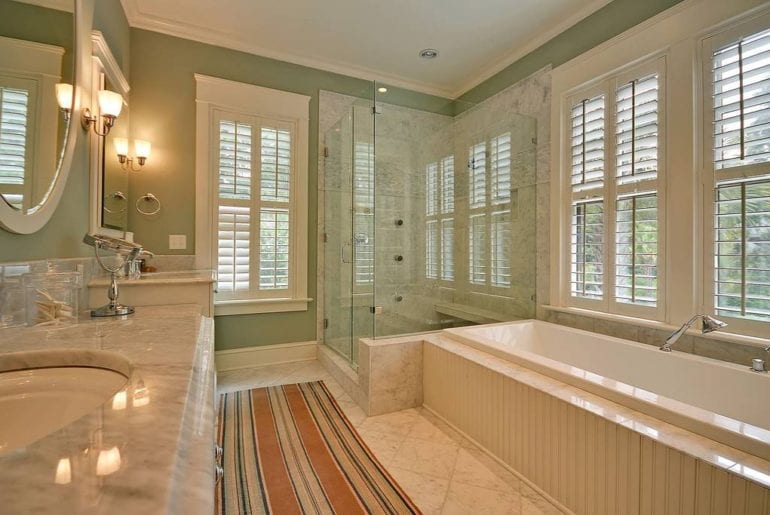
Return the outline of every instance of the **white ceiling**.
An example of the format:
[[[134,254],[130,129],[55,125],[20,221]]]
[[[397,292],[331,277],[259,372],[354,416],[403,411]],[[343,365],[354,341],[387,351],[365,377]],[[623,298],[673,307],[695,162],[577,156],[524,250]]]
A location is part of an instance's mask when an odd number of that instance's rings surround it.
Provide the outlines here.
[[[609,2],[609,0],[250,0],[122,0],[130,25],[327,70],[453,98],[458,96]],[[437,48],[441,53],[437,59],[430,61],[418,58],[418,52],[424,48]]]

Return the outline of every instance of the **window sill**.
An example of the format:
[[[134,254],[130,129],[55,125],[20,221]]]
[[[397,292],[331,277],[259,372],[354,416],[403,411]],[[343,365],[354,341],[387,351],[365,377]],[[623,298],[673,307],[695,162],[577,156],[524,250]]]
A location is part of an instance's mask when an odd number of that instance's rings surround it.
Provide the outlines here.
[[[308,305],[314,299],[308,298],[301,298],[297,299],[289,298],[272,298],[268,299],[221,300],[215,302],[214,312],[215,316],[221,316],[251,314],[272,313],[286,312],[307,311]]]
[[[676,331],[681,326],[674,326],[664,322],[590,310],[582,308],[542,305],[541,307],[546,310],[570,314],[623,323],[632,324],[641,327],[648,327],[668,331]],[[758,347],[763,349],[767,347],[768,340],[764,338],[722,331],[704,334],[695,329],[690,329],[686,332],[703,338],[734,343]]]

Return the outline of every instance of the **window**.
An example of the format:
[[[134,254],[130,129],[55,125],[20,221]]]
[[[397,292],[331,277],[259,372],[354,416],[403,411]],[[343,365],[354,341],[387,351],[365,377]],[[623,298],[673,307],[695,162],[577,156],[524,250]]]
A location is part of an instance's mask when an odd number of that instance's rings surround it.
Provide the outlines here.
[[[511,132],[506,132],[470,147],[468,155],[469,185],[469,282],[473,285],[503,288],[511,286],[510,256],[512,211],[511,166]]]
[[[733,318],[731,327],[749,332],[759,327],[758,322],[770,322],[770,30],[749,30],[739,27],[707,42],[707,55],[705,112],[711,113],[712,123],[706,125],[706,170],[714,187],[706,190],[707,219],[713,223],[710,253],[712,266],[707,266],[711,288],[705,304],[721,317]]]
[[[198,195],[196,227],[196,265],[217,269],[215,304],[217,315],[307,309],[306,284],[307,213],[306,209],[308,97],[196,75],[198,91]]]
[[[660,307],[661,285],[659,266],[661,251],[659,198],[661,194],[662,132],[662,92],[664,61],[660,58],[654,61],[619,74],[570,97],[568,108],[568,177],[569,221],[567,278],[569,303],[581,307],[636,316],[654,316]]]
[[[371,293],[374,282],[374,186],[374,147],[372,143],[357,141],[355,145],[353,180],[354,193],[353,198],[353,269],[353,286],[356,293]]]
[[[443,158],[439,161],[427,165],[425,173],[426,201],[425,261],[426,265],[425,274],[427,279],[440,279],[444,281],[454,281],[454,156],[450,155]]]
[[[6,201],[17,208],[22,209],[24,205],[26,171],[30,165],[30,161],[28,136],[30,132],[30,90],[21,88],[0,86],[0,190]],[[26,180],[27,188],[30,181]]]

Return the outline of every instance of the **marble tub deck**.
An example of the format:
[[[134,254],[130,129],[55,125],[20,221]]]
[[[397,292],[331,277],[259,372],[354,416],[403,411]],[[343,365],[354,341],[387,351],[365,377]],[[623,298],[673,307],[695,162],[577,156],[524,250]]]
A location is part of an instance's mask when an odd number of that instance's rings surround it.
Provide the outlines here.
[[[426,515],[479,513],[488,514],[557,514],[561,512],[536,492],[490,458],[473,444],[425,409],[416,408],[370,417],[347,395],[337,381],[316,360],[223,372],[218,374],[218,393],[259,387],[318,380],[323,380],[349,419],[378,459]]]

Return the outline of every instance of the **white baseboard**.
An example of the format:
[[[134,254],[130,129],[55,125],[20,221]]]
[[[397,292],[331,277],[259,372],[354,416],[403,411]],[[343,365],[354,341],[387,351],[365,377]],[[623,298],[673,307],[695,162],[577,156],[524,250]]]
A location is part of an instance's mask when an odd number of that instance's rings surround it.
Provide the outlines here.
[[[216,368],[218,372],[293,362],[315,360],[317,356],[317,341],[312,341],[249,347],[236,349],[215,351]]]

